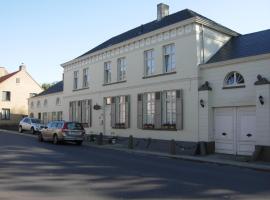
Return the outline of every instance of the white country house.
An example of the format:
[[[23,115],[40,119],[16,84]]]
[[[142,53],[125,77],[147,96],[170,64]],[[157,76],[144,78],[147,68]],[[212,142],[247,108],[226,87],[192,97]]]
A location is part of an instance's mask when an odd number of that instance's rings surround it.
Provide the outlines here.
[[[207,154],[215,152],[242,155],[259,155],[262,159],[269,160],[270,138],[270,85],[268,79],[270,79],[270,30],[244,35],[238,33],[188,9],[169,15],[169,6],[164,4],[157,4],[157,19],[121,34],[110,39],[71,61],[62,64],[64,71],[63,110],[63,119],[78,121],[84,123],[88,132],[94,134],[102,133],[108,136],[117,136],[121,138],[134,137],[136,147],[150,148],[162,150],[169,150],[169,144],[173,143],[175,153],[196,152],[199,148],[202,154],[205,145]]]

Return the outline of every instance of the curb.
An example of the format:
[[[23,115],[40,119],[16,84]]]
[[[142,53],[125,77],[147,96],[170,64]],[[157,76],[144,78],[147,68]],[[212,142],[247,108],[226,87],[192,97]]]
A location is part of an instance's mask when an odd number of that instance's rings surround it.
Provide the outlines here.
[[[90,144],[90,143],[85,141],[83,145],[90,147],[104,149],[108,149],[127,152],[128,153],[135,153],[149,155],[159,156],[168,158],[179,159],[188,161],[206,163],[222,165],[250,169],[254,170],[270,172],[270,163],[269,165],[265,165],[256,163],[250,163],[237,161],[233,161],[221,159],[214,159],[205,157],[201,157],[182,155],[172,155],[164,153],[157,152],[153,152],[140,150],[128,149],[103,145]],[[8,130],[0,129],[1,132],[3,132],[15,134],[22,136],[31,137],[35,139],[36,135],[25,134],[14,131]]]

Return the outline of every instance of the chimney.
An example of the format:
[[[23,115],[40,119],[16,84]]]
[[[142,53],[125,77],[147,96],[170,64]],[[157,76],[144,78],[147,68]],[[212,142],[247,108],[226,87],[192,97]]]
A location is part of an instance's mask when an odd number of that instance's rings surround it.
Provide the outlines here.
[[[26,66],[23,62],[19,67],[19,71],[26,70]]]
[[[166,16],[170,15],[169,14],[169,6],[163,3],[161,3],[157,5],[157,20],[159,21]]]

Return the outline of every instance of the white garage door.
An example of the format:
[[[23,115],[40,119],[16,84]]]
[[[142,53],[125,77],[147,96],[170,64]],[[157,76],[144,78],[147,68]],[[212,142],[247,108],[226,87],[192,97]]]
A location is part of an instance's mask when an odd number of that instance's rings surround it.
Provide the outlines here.
[[[250,155],[254,152],[255,146],[255,131],[256,123],[255,107],[232,107],[228,108],[216,108],[214,114],[214,124],[215,140],[215,144],[216,152],[221,153],[235,154],[242,155]]]

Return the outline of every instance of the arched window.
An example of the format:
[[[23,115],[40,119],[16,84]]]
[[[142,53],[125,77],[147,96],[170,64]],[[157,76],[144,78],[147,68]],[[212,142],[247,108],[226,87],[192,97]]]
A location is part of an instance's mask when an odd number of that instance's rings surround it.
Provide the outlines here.
[[[44,107],[46,107],[48,103],[46,98],[44,101]]]
[[[38,100],[37,103],[37,107],[40,107],[40,100]]]
[[[243,77],[240,73],[233,71],[235,72],[230,72],[225,78],[224,83],[224,87],[229,87],[244,86],[245,82]]]
[[[56,99],[56,105],[60,105],[61,103],[60,98],[58,96]]]

